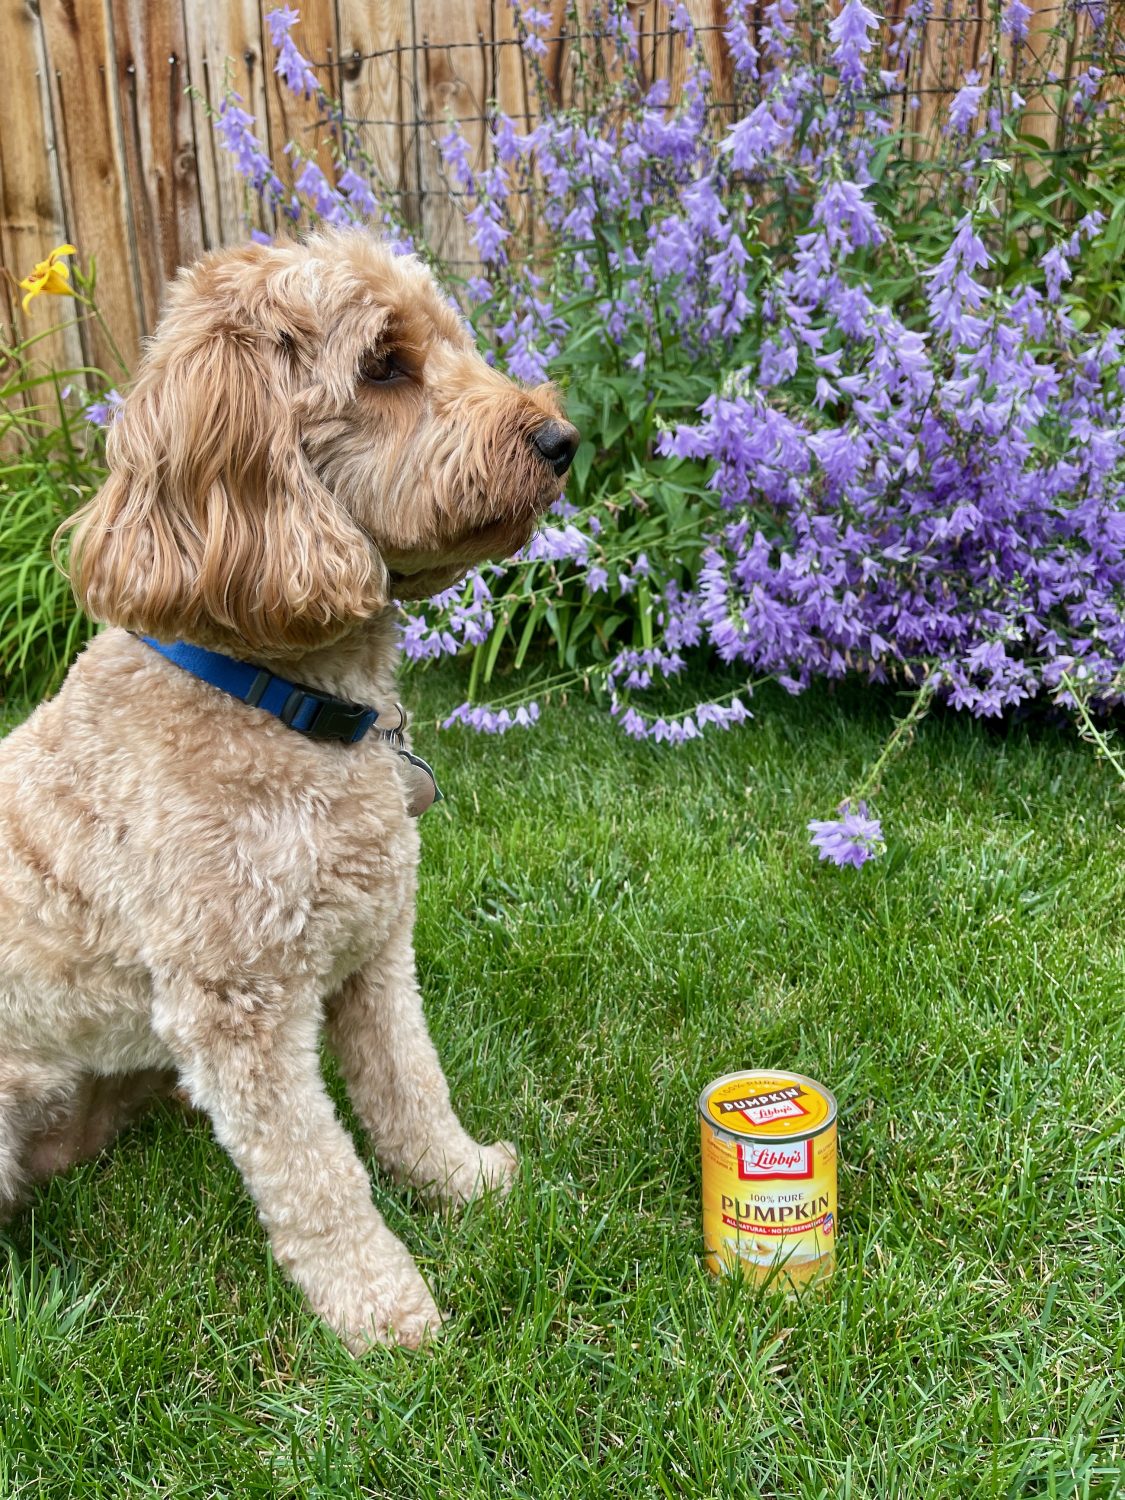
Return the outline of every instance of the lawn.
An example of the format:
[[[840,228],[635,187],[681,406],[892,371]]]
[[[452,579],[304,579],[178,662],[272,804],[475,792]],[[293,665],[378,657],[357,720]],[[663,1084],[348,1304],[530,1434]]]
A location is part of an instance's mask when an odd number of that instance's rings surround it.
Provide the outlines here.
[[[476,1134],[517,1138],[524,1168],[511,1198],[443,1218],[382,1182],[375,1196],[453,1314],[444,1341],[421,1355],[379,1350],[357,1364],[311,1319],[268,1256],[251,1204],[204,1121],[156,1111],[101,1159],[48,1186],[0,1241],[8,1301],[0,1348],[0,1494],[6,1496],[595,1497],[1098,1496],[1125,1494],[1125,1271],[1122,785],[1070,734],[1039,723],[998,730],[939,713],[890,773],[882,803],[889,853],[860,873],[818,866],[803,824],[828,814],[887,735],[894,698],[818,689],[797,701],[765,691],[749,728],[672,751],[632,743],[579,702],[501,740],[418,730],[450,799],[427,817],[418,946],[429,1013],[456,1099]],[[794,1302],[708,1279],[700,1265],[697,1093],[712,1076],[753,1062],[800,1070],[830,1085],[840,1101],[840,1269],[827,1297]],[[430,720],[463,695],[464,680],[446,671],[409,685]]]

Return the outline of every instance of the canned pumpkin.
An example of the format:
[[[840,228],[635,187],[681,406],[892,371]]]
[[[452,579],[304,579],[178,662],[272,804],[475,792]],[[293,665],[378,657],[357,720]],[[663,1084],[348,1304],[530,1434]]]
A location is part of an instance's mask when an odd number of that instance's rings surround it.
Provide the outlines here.
[[[837,1105],[832,1093],[803,1075],[777,1070],[753,1070],[725,1075],[708,1085],[700,1097],[703,1191],[703,1223],[706,1264],[713,1274],[738,1272],[759,1283],[772,1279],[793,1290],[828,1279],[834,1268],[837,1219]]]

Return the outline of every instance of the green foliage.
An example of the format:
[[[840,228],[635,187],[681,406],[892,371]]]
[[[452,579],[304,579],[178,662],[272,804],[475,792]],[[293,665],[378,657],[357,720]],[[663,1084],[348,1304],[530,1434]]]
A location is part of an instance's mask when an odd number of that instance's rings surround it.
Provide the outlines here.
[[[75,653],[94,628],[77,609],[68,583],[52,557],[53,539],[59,525],[96,491],[104,476],[101,441],[76,411],[65,392],[69,383],[85,379],[86,370],[37,373],[31,361],[31,344],[0,349],[0,698],[14,695],[40,697],[54,690]]]
[[[1107,136],[1102,150],[1094,157],[1044,156],[1035,144],[1025,140],[1023,161],[1039,163],[1043,173],[1037,180],[1031,171],[1025,172],[1013,191],[1007,254],[1003,269],[1006,284],[1037,279],[1035,265],[1053,234],[1085,214],[1097,212],[1106,217],[1101,232],[1091,239],[1075,266],[1074,279],[1066,287],[1066,298],[1078,327],[1111,327],[1125,325],[1125,283],[1120,272],[1125,256],[1125,133]]]

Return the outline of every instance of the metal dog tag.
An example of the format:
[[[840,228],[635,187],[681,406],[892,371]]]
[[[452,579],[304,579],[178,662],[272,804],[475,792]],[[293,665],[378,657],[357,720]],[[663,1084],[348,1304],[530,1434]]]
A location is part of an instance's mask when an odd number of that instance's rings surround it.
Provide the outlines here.
[[[403,769],[408,791],[407,800],[407,811],[413,817],[419,817],[437,801],[444,800],[444,796],[437,784],[433,770],[425,760],[404,749],[397,751],[404,764]]]

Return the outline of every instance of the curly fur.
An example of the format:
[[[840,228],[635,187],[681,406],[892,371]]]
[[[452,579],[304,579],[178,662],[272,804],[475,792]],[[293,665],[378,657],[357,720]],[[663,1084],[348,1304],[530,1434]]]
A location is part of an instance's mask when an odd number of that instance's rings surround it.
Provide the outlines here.
[[[305,245],[220,251],[181,273],[108,445],[109,479],[75,521],[69,562],[76,593],[92,615],[111,626],[86,648],[61,689],[0,745],[0,1203],[13,1206],[36,1178],[97,1151],[153,1093],[183,1086],[239,1167],[280,1260],[314,1306],[356,1353],[377,1339],[416,1345],[441,1322],[428,1287],[373,1205],[366,1173],[323,1088],[317,1053],[324,1028],[379,1163],[394,1176],[456,1201],[511,1180],[516,1156],[508,1144],[478,1145],[460,1126],[422,1012],[411,943],[419,841],[399,756],[374,736],[353,746],[311,741],[169,664],[129,632],[193,641],[253,661],[310,686],[383,708],[394,703],[394,599],[433,593],[477,562],[521,546],[560,485],[533,439],[551,421],[569,433],[551,389],[521,389],[482,362],[462,321],[418,262],[355,232],[320,235]]]

